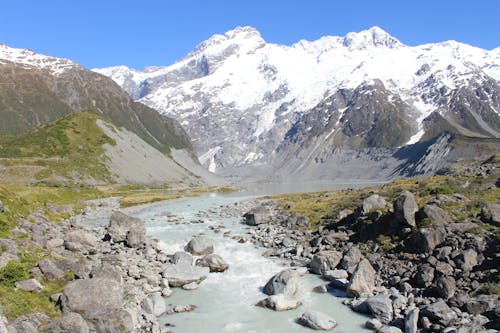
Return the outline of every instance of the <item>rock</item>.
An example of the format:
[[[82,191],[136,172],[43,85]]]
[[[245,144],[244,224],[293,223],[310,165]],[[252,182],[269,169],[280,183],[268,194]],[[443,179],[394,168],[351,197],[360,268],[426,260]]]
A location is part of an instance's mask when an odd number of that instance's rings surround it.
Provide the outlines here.
[[[383,326],[377,330],[377,333],[402,333],[401,329],[397,328],[399,327],[384,325],[386,326]]]
[[[456,258],[455,256],[454,260],[458,267],[465,271],[471,271],[478,263],[478,255],[476,251],[472,249],[468,249],[459,254]]]
[[[375,330],[375,331],[382,327],[383,325],[378,319],[374,318],[366,321],[365,326],[367,328],[371,330]]]
[[[381,196],[377,194],[373,194],[368,197],[368,198],[364,199],[362,204],[360,208],[361,214],[365,215],[369,213],[374,210],[381,210],[386,209],[388,205],[385,199]]]
[[[123,291],[121,286],[116,280],[97,278],[93,278],[91,279],[73,280],[68,283],[63,292],[61,300],[63,311],[68,312],[76,312],[85,317],[88,313],[106,310],[123,308]]]
[[[429,264],[424,264],[419,266],[417,272],[415,276],[416,281],[418,286],[425,287],[429,286],[432,282],[434,279],[434,268]]]
[[[453,267],[449,264],[445,262],[440,262],[442,261],[435,263],[435,270],[442,275],[448,276],[453,274]]]
[[[326,314],[318,311],[307,311],[301,315],[298,319],[298,323],[306,327],[316,330],[325,330],[325,331],[333,329],[337,324],[335,320]]]
[[[382,294],[378,294],[369,298],[365,301],[367,307],[369,311],[375,318],[379,319],[382,323],[387,324],[391,322],[393,318],[393,311],[392,302],[390,298]]]
[[[64,241],[65,248],[69,250],[74,252],[89,253],[94,253],[97,245],[97,239],[92,235],[82,230],[75,230],[66,234]]]
[[[454,296],[456,289],[456,283],[454,278],[450,276],[442,276],[437,279],[436,284],[436,290],[439,296],[446,300]]]
[[[186,284],[182,286],[182,289],[187,290],[195,290],[199,288],[199,284],[195,282],[191,282],[191,283]]]
[[[418,211],[417,216],[419,220],[428,219],[431,224],[444,224],[452,222],[452,220],[450,217],[444,210],[439,207],[435,205],[431,205],[427,204]]]
[[[417,333],[417,327],[419,316],[419,308],[413,308],[408,314],[405,318],[405,333]]]
[[[38,280],[34,279],[29,279],[27,280],[19,281],[15,283],[15,288],[16,288],[31,292],[35,291],[39,291],[43,289],[43,287]]]
[[[341,260],[342,256],[340,252],[334,251],[321,251],[313,256],[312,260],[310,261],[309,266],[311,272],[317,274],[322,275],[325,271],[332,270],[337,267]]]
[[[404,190],[396,200],[393,205],[394,212],[394,216],[400,227],[401,226],[409,226],[412,228],[416,228],[415,214],[418,212],[418,205],[414,195],[411,192]]]
[[[500,204],[487,204],[486,206],[482,208],[481,214],[481,218],[483,222],[491,224],[495,226],[500,227]]]
[[[298,285],[298,279],[299,275],[295,270],[291,269],[287,269],[273,276],[266,284],[263,289],[263,292],[268,295],[272,295],[283,294],[287,296],[292,296],[296,293]]]
[[[178,251],[177,253],[176,251],[172,257],[172,263],[175,264],[185,264],[192,265],[193,261],[193,259],[192,255],[186,252],[182,251]]]
[[[11,254],[16,256],[19,254],[17,242],[10,239],[0,238],[0,253],[6,253]]]
[[[47,279],[50,280],[61,279],[65,277],[65,272],[60,269],[59,269],[53,261],[46,259],[42,259],[37,263],[40,270]]]
[[[424,306],[421,310],[423,316],[428,317],[431,321],[439,324],[444,326],[448,326],[452,323],[457,319],[457,314],[452,310],[449,307],[444,301],[439,301],[429,305]]]
[[[136,310],[125,308],[119,309],[101,309],[89,314],[86,319],[92,323],[97,333],[128,333],[137,332],[136,328],[138,321]]]
[[[49,333],[89,333],[89,328],[86,322],[80,314],[72,312],[69,312],[64,314],[61,318],[51,322],[47,325],[46,332]]]
[[[60,299],[62,295],[62,293],[54,293],[56,294],[52,294],[50,297],[51,302],[56,303],[56,304],[60,302]]]
[[[187,305],[183,306],[181,305],[177,305],[167,311],[167,314],[179,313],[190,312],[194,311],[197,307],[194,305]]]
[[[76,278],[83,279],[88,278],[91,272],[92,268],[91,263],[83,259],[82,260],[67,258],[64,259],[60,260],[55,264],[62,270],[65,271],[69,271],[74,274]]]
[[[353,273],[356,268],[357,265],[363,257],[363,256],[358,247],[356,246],[352,246],[345,252],[341,263],[341,267],[351,274]]]
[[[47,240],[45,244],[45,248],[49,249],[61,247],[64,245],[64,240],[61,238],[53,238],[48,240]]]
[[[482,295],[470,300],[466,303],[465,308],[468,313],[475,315],[487,312],[493,310],[497,309],[500,305],[500,303],[497,296],[491,295]]]
[[[127,215],[119,211],[115,211],[110,219],[110,223],[107,230],[107,237],[111,240],[115,242],[125,242],[126,245],[133,248],[140,248],[144,247],[145,242],[146,238],[146,230],[144,221],[140,219],[133,217]]]
[[[123,278],[121,269],[117,266],[112,265],[108,263],[104,263],[98,266],[97,266],[92,269],[91,274],[92,278],[101,278],[110,279],[116,281],[122,285],[123,285]]]
[[[204,267],[209,267],[211,273],[212,272],[223,272],[229,268],[229,266],[219,255],[215,254],[210,254],[201,258],[196,261],[196,265]]]
[[[39,323],[21,316],[12,322],[8,327],[8,328],[7,332],[12,333],[39,333]]]
[[[329,270],[324,272],[322,276],[322,277],[328,281],[330,281],[338,279],[347,279],[348,277],[348,273],[346,270],[340,269],[335,269],[333,270]]]
[[[412,242],[414,251],[418,253],[430,253],[439,245],[444,241],[446,237],[446,233],[445,229],[440,227],[429,229],[420,229],[411,237],[410,241]]]
[[[328,291],[327,286],[325,285],[319,285],[315,287],[312,290],[313,292],[323,294],[323,293],[327,293]]]
[[[349,281],[346,279],[334,279],[329,283],[329,287],[334,288],[332,289],[346,290],[349,285]]]
[[[214,252],[214,249],[213,240],[205,236],[195,236],[197,237],[193,237],[185,247],[185,251],[190,253],[193,255],[205,255],[210,254]]]
[[[365,294],[371,294],[375,286],[375,271],[370,263],[367,259],[361,260],[356,269],[351,277],[351,279],[346,291],[349,297],[359,297]]]
[[[284,311],[294,309],[300,306],[302,303],[298,300],[291,298],[286,297],[284,294],[279,294],[277,295],[273,295],[266,298],[260,301],[255,305],[259,306],[264,307],[271,309],[275,311]]]
[[[148,313],[152,314],[157,317],[159,317],[166,313],[167,311],[165,300],[163,298],[160,293],[153,293],[143,300],[142,305],[142,309]]]
[[[175,287],[181,287],[186,284],[193,282],[199,283],[205,279],[208,275],[210,271],[208,267],[195,266],[184,264],[167,264],[163,272],[163,277],[169,281],[170,286]]]
[[[248,212],[243,215],[246,224],[252,226],[256,226],[260,224],[266,223],[268,222],[271,215],[271,213],[270,208],[263,206],[259,206],[257,207],[252,209]]]

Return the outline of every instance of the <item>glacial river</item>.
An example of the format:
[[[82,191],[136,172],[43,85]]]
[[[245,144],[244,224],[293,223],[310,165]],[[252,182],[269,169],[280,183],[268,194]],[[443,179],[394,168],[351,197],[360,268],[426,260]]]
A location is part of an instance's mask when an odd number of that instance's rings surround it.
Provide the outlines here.
[[[266,258],[261,255],[265,250],[250,243],[239,243],[229,237],[223,237],[222,233],[215,233],[208,227],[212,225],[222,225],[234,235],[246,235],[247,226],[241,223],[241,218],[223,218],[215,212],[220,206],[232,205],[249,197],[211,195],[195,198],[188,198],[152,205],[135,212],[134,215],[146,221],[148,234],[159,239],[164,250],[170,254],[183,249],[184,245],[195,235],[206,234],[215,240],[215,253],[219,255],[231,266],[225,273],[210,273],[209,277],[201,283],[199,289],[189,292],[175,287],[172,297],[165,299],[169,308],[175,305],[196,305],[197,309],[192,312],[166,315],[160,319],[160,324],[168,323],[172,325],[171,330],[175,333],[244,332],[267,333],[313,332],[299,325],[294,321],[306,310],[319,310],[332,316],[339,324],[332,332],[364,332],[363,326],[367,318],[352,311],[341,303],[343,298],[332,293],[320,294],[311,291],[313,287],[327,283],[314,275],[308,274],[300,278],[299,297],[304,304],[295,310],[278,312],[254,306],[259,301],[267,296],[260,291],[266,282],[275,274],[288,267],[287,262],[278,259]],[[189,221],[199,219],[199,211],[211,211],[212,213],[202,219],[206,222],[201,224],[176,224],[172,222],[174,213],[182,220]]]

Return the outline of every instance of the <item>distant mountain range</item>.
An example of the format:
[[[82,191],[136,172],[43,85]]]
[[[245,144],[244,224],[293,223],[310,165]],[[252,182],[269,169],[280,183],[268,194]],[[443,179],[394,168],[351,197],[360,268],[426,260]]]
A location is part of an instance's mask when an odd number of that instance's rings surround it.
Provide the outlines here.
[[[202,169],[193,151],[189,136],[177,121],[131,99],[129,95],[109,78],[86,69],[71,61],[38,54],[26,49],[14,49],[0,43],[0,159],[9,165],[0,168],[0,179],[8,180],[20,173],[27,180],[42,180],[49,177],[77,182],[95,183],[114,181],[129,183],[162,184],[171,182],[202,183],[197,172],[206,173]],[[68,150],[77,150],[82,147],[80,153],[84,155],[79,163],[76,159],[62,163],[73,170],[59,168],[62,174],[53,175],[47,168],[47,158],[74,157]],[[96,118],[86,116],[67,118],[76,113],[96,114]],[[92,130],[94,135],[103,135],[101,142],[85,134]],[[133,164],[129,157],[133,155],[141,159]],[[35,158],[35,162],[26,162],[26,158]],[[89,160],[96,159],[93,163],[86,163],[86,155]],[[15,163],[10,160],[23,157]],[[127,165],[119,166],[118,160]],[[109,143],[113,143],[117,147],[111,148]],[[95,127],[98,120],[101,128]],[[29,137],[38,138],[36,142]],[[93,156],[99,151],[100,156]]]
[[[439,146],[447,152],[438,159],[425,158],[436,142],[450,142],[457,136],[486,140],[490,148],[496,149],[495,139],[500,138],[500,48],[489,51],[453,41],[408,47],[378,27],[340,37],[327,36],[315,41],[301,41],[291,46],[266,43],[257,30],[250,27],[239,27],[222,35],[215,35],[199,45],[183,59],[171,66],[146,68],[143,72],[121,66],[93,70],[111,78],[127,91],[132,98],[178,120],[191,136],[196,151],[203,165],[210,170],[227,176],[248,177],[256,174],[260,177],[297,177],[301,179],[371,177],[390,177],[402,172],[431,173],[446,164],[449,156],[460,157],[457,152],[450,155],[454,145]],[[412,165],[419,160],[430,162],[425,166]]]

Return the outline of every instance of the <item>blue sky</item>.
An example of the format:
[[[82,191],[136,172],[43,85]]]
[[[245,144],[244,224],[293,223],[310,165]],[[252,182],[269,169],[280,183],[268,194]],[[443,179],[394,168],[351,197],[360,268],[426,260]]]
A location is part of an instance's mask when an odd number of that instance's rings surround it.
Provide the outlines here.
[[[223,33],[237,26],[251,25],[258,29],[266,41],[289,45],[301,39],[313,40],[325,35],[335,35],[342,36],[351,31],[360,31],[375,25],[379,26],[409,46],[452,39],[487,49],[500,46],[500,0],[484,0],[466,1],[462,0],[366,1],[303,0],[231,1],[214,0],[190,1],[144,0],[140,1],[118,0],[3,0],[0,9],[0,42],[15,47],[29,48],[45,54],[72,59],[89,68],[123,64],[138,69],[151,65],[169,65],[183,57],[199,43],[217,33]]]

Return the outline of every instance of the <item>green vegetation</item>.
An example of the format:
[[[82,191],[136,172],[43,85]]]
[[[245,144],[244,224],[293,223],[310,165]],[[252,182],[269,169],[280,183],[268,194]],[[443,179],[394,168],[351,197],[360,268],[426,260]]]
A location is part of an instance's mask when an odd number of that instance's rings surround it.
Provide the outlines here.
[[[83,113],[74,113],[44,127],[25,134],[14,136],[0,136],[0,158],[9,159],[0,162],[5,166],[11,169],[18,167],[32,166],[34,171],[33,178],[40,181],[46,179],[61,177],[75,180],[92,178],[97,181],[108,181],[112,178],[106,166],[104,158],[104,144],[115,145],[114,141],[108,137],[96,123],[99,117],[91,113],[81,112]]]
[[[29,275],[25,268],[26,267],[22,263],[11,260],[10,259],[4,267],[0,269],[0,284],[4,287],[13,287],[16,282],[28,279]]]

